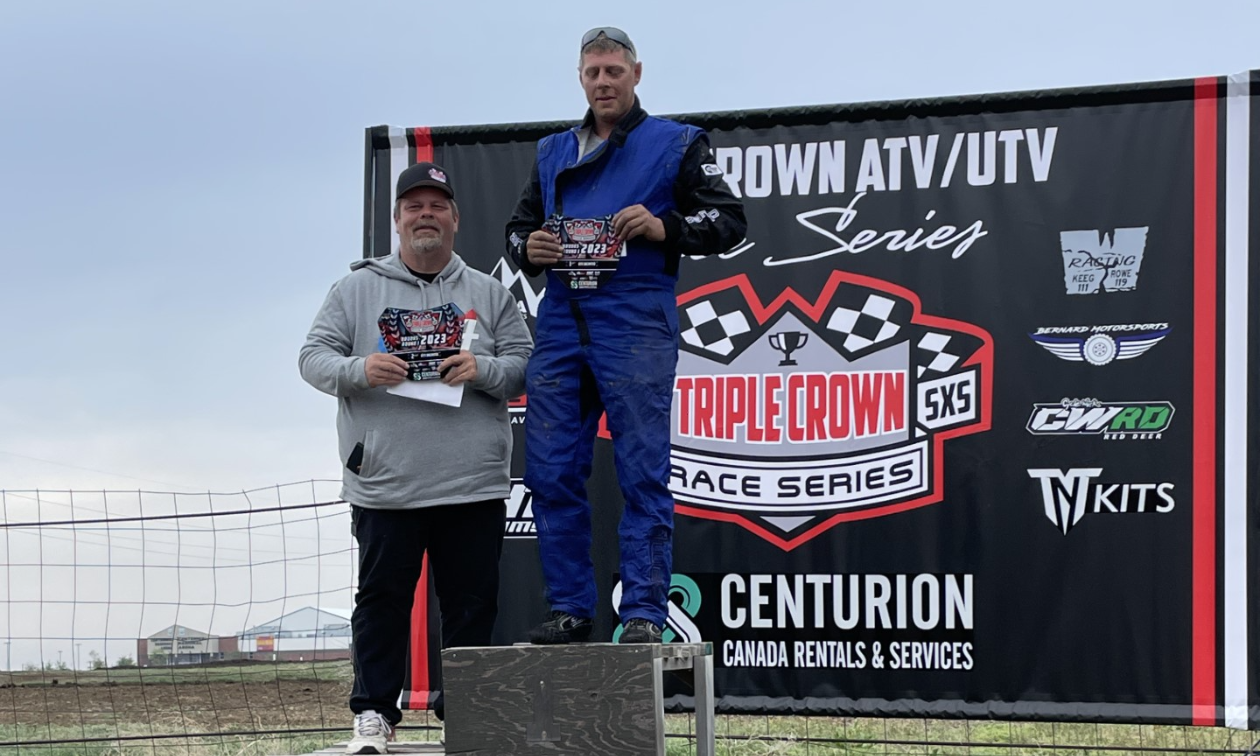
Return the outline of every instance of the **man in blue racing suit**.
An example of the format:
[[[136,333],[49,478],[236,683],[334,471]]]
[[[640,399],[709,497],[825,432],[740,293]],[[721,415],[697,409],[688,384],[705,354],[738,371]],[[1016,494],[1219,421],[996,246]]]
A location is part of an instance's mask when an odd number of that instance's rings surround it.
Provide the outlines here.
[[[673,499],[668,489],[671,408],[679,338],[674,288],[680,256],[724,253],[743,239],[747,227],[742,206],[726,184],[701,128],[646,115],[634,93],[643,71],[632,42],[622,30],[606,27],[590,30],[581,41],[579,74],[590,108],[581,126],[540,140],[534,169],[506,230],[509,250],[518,267],[531,276],[546,272],[546,294],[539,307],[535,350],[527,368],[526,485],[530,488],[551,617],[530,632],[530,641],[541,644],[579,642],[589,639],[597,601],[591,553],[591,512],[585,489],[601,412],[605,412],[613,440],[615,465],[625,504],[619,530],[622,595],[619,608],[623,643],[659,642],[666,616],[672,564]]]

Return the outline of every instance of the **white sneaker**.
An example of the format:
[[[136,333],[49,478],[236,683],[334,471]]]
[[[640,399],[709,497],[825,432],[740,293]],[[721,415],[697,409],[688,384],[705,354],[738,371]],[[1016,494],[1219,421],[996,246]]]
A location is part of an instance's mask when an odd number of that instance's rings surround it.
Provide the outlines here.
[[[394,732],[392,727],[383,716],[374,711],[366,711],[355,716],[353,727],[353,737],[346,747],[346,754],[388,754],[387,743],[394,741]]]

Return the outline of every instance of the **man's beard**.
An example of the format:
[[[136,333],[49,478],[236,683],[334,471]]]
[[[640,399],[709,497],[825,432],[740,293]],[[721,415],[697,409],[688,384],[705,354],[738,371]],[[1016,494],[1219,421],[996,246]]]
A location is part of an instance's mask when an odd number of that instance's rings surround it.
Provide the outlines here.
[[[442,240],[440,236],[435,237],[429,236],[427,237],[413,237],[411,240],[411,247],[414,252],[421,253],[425,253],[434,252],[440,250],[442,245]]]

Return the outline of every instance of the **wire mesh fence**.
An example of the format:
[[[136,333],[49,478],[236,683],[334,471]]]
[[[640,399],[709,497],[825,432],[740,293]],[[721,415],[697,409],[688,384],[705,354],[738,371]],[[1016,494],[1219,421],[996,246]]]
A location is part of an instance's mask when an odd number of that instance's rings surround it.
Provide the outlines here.
[[[5,644],[0,684],[0,752],[76,756],[159,754],[240,755],[309,753],[346,740],[351,716],[346,704],[352,680],[349,619],[357,568],[347,505],[339,499],[337,481],[309,481],[251,491],[195,494],[143,491],[0,491],[0,636]],[[719,754],[1110,754],[1114,753],[1257,754],[1254,733],[1211,728],[1034,722],[727,715],[718,715]],[[695,753],[694,722],[689,715],[668,715],[668,754]],[[440,724],[422,712],[410,712],[399,735],[404,741],[433,742],[441,738]]]

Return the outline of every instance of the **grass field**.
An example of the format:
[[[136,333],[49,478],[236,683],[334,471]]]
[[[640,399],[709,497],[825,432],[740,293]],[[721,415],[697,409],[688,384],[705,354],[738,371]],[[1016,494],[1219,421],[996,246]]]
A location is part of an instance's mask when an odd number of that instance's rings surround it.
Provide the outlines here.
[[[146,754],[201,756],[264,756],[306,753],[347,739],[350,716],[345,704],[352,678],[348,662],[297,663],[101,670],[90,672],[36,672],[0,673],[0,752],[36,756],[139,756]],[[730,715],[717,717],[718,753],[727,756],[781,755],[794,756],[907,754],[977,756],[1019,754],[1057,754],[1073,756],[1133,753],[1149,748],[1152,753],[1203,754],[1222,752],[1245,754],[1259,734],[1208,728],[1113,725]],[[404,721],[401,740],[422,741],[439,738],[438,722],[416,711]],[[694,731],[690,716],[669,715],[669,732],[684,735]],[[690,739],[667,738],[669,756],[695,753]],[[923,745],[928,741],[962,746]],[[333,732],[286,732],[307,729]]]

